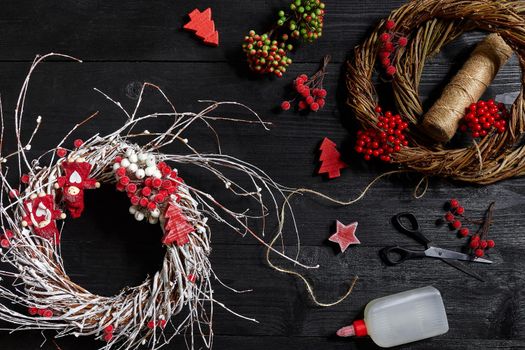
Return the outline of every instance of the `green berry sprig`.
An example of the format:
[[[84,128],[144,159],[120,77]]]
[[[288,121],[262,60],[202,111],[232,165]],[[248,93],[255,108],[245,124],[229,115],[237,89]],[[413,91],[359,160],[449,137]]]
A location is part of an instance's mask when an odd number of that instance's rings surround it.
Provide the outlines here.
[[[247,58],[248,63],[251,70],[263,74],[272,73],[279,77],[285,73],[287,68],[293,61],[288,57],[288,53],[294,49],[293,45],[288,43],[288,39],[302,40],[306,42],[312,42],[322,36],[322,32],[325,10],[325,4],[319,0],[293,0],[288,9],[279,11],[276,26],[268,32],[262,34],[258,34],[252,29],[245,38],[242,46]]]
[[[290,6],[290,10],[293,11],[291,15],[287,15],[283,10],[279,11],[279,16],[278,25],[283,25],[288,22],[288,28],[291,32],[291,36],[294,38],[301,38],[306,41],[311,42],[322,36],[322,32],[324,19],[324,12],[325,4],[319,0],[295,0]]]

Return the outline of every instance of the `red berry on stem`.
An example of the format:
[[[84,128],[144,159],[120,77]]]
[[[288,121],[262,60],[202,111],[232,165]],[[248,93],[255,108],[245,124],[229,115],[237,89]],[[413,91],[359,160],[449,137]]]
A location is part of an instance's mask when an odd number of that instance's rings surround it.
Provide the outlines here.
[[[29,175],[27,174],[23,174],[21,177],[20,181],[25,184],[28,184],[30,179]]]
[[[451,212],[447,212],[445,215],[445,220],[449,222],[453,222],[455,218],[455,217]]]
[[[459,203],[457,199],[451,199],[450,202],[450,207],[453,208],[457,208],[459,205]]]
[[[380,41],[385,42],[389,41],[391,37],[391,35],[387,33],[382,33],[384,34],[381,34],[379,38],[380,38]]]
[[[32,316],[36,315],[38,312],[38,308],[34,307],[30,307],[29,309],[28,307],[28,313]]]
[[[484,255],[484,251],[483,250],[478,248],[479,249],[475,249],[474,254],[477,257],[482,257]]]
[[[67,154],[67,151],[63,148],[57,148],[56,152],[57,156],[62,158],[63,157]]]
[[[395,22],[392,20],[387,20],[385,24],[385,28],[389,30],[393,29],[395,26]]]
[[[83,144],[83,140],[79,139],[76,139],[74,142],[74,147],[77,148],[81,147]]]
[[[496,245],[495,244],[494,240],[487,240],[487,246],[488,248],[492,248]]]
[[[317,112],[319,109],[319,104],[315,102],[314,102],[310,105],[310,109],[315,112]]]
[[[386,70],[386,73],[391,76],[393,76],[396,72],[396,68],[394,66],[390,65]]]
[[[151,329],[155,328],[156,325],[154,321],[149,321],[147,325],[148,328]]]
[[[452,225],[454,229],[458,229],[460,228],[462,224],[461,225],[461,221],[457,220],[456,220],[452,222]]]
[[[289,101],[283,101],[281,104],[281,109],[284,111],[286,111],[290,109],[291,105]]]
[[[488,244],[486,240],[482,240],[484,241],[481,241],[479,246],[481,246],[479,247],[483,249],[487,248]]]
[[[456,213],[460,215],[464,214],[465,209],[463,209],[465,208],[460,206],[455,209]]]
[[[114,329],[113,325],[109,325],[105,327],[104,330],[105,333],[111,333],[115,330]]]
[[[401,47],[405,47],[407,45],[408,41],[409,40],[405,37],[400,37],[398,41],[398,43]]]
[[[460,229],[459,232],[460,236],[464,237],[468,236],[469,232],[469,229],[464,227]]]
[[[104,339],[106,342],[110,342],[113,338],[113,333],[107,333],[104,335]]]

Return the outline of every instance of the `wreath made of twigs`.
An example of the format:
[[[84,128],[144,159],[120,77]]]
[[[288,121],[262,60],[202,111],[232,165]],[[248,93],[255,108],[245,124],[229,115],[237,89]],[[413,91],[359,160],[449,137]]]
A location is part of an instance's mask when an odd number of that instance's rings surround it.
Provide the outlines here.
[[[418,90],[426,59],[437,53],[446,45],[465,32],[473,30],[481,30],[499,34],[518,56],[522,72],[525,67],[525,2],[518,0],[471,0],[467,1],[447,0],[413,0],[391,13],[388,19],[395,22],[397,32],[409,39],[406,47],[399,48],[394,64],[396,73],[392,78],[393,95],[399,112],[409,125],[407,136],[410,146],[403,147],[392,156],[391,162],[426,175],[445,177],[461,181],[480,184],[489,184],[501,180],[525,174],[525,146],[520,143],[525,125],[523,84],[521,92],[512,106],[507,130],[500,134],[494,133],[469,147],[451,149],[434,142],[421,128],[423,113],[422,103],[418,95]],[[378,103],[377,93],[372,80],[380,47],[379,38],[387,20],[380,23],[366,41],[356,48],[354,58],[348,62],[347,79],[346,83],[349,95],[347,102],[361,125],[365,129],[376,128],[377,117],[374,111]],[[521,84],[525,79],[522,74]]]

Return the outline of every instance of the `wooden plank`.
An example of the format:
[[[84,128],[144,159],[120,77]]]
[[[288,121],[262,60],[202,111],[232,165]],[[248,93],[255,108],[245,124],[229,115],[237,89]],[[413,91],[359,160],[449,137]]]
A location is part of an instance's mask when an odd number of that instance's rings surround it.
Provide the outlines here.
[[[111,60],[116,61],[197,61],[206,62],[227,61],[235,67],[244,63],[240,45],[245,34],[251,29],[261,32],[268,29],[277,15],[277,10],[287,3],[278,0],[264,1],[251,1],[249,5],[240,5],[236,0],[226,0],[216,4],[206,1],[178,2],[125,0],[117,2],[84,1],[80,2],[35,3],[29,0],[20,0],[3,7],[0,17],[3,33],[0,45],[0,61],[32,60],[36,53],[59,52],[71,54],[89,61]],[[390,11],[400,6],[405,1],[340,1],[328,0],[323,37],[312,45],[302,44],[292,58],[298,62],[317,62],[323,54],[330,53],[336,62],[343,62],[350,50],[363,39],[380,19],[386,17]],[[181,29],[187,19],[185,15],[195,8],[203,9],[212,6],[215,23],[220,33],[220,48],[207,47]],[[463,49],[465,43],[469,44],[479,39],[479,35],[462,39],[459,46]]]

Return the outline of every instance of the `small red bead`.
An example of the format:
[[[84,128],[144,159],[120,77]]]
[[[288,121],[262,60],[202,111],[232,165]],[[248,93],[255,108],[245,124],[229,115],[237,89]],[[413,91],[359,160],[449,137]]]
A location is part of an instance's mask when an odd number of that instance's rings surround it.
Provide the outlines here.
[[[385,28],[389,30],[393,29],[395,26],[395,22],[392,20],[387,20],[385,24]]]
[[[38,312],[38,308],[34,307],[30,307],[29,309],[28,307],[28,313],[32,316],[36,315]]]
[[[483,250],[478,248],[479,249],[475,249],[474,254],[477,257],[482,257],[484,255],[484,251]]]
[[[27,174],[23,174],[21,177],[20,181],[25,184],[28,184],[30,179],[29,175]]]
[[[10,244],[8,240],[9,239],[4,238],[0,240],[0,246],[3,248],[9,248]]]
[[[451,199],[450,202],[450,207],[453,208],[457,208],[459,205],[459,203],[457,199]]]
[[[451,212],[447,212],[445,215],[445,220],[449,222],[453,222],[455,218],[455,217]]]
[[[130,182],[130,178],[126,176],[124,176],[119,179],[119,184],[123,186],[127,186]]]
[[[113,333],[114,329],[113,325],[109,325],[105,327],[104,330],[105,333]]]
[[[133,183],[129,183],[126,187],[126,191],[129,193],[135,193],[137,190],[137,185]]]
[[[396,72],[396,68],[394,66],[390,65],[386,70],[386,73],[391,76],[393,76]]]
[[[391,37],[391,35],[387,33],[384,33],[380,35],[380,41],[385,42],[389,41]]]
[[[149,202],[147,198],[143,197],[142,197],[139,202],[139,204],[143,207],[147,207]]]
[[[84,143],[83,140],[79,139],[76,139],[74,142],[74,147],[77,148],[81,147],[83,144]]]
[[[463,237],[464,237],[468,236],[469,232],[469,229],[464,227],[459,230],[459,234]]]
[[[162,318],[159,322],[159,327],[163,329],[166,327],[167,321],[163,319]]]
[[[375,112],[377,113],[381,113],[382,112],[382,108],[380,106],[376,106],[375,108]]]
[[[456,213],[460,215],[464,214],[465,209],[463,209],[465,208],[460,206],[456,208],[455,211]]]
[[[104,334],[104,339],[106,342],[110,342],[113,338],[114,337],[113,333],[108,333]]]
[[[63,157],[67,154],[67,151],[63,148],[57,148],[56,152],[57,156],[62,158]]]
[[[458,220],[456,220],[452,222],[452,225],[454,229],[459,229],[461,226],[462,225],[460,221]]]
[[[408,41],[409,40],[405,37],[400,37],[398,41],[398,44],[403,47],[405,47],[407,45]]]
[[[152,211],[156,209],[157,207],[155,202],[149,202],[147,206],[148,210]]]
[[[488,244],[486,240],[482,240],[484,241],[481,241],[479,246],[481,246],[479,247],[483,249],[487,248]]]
[[[149,321],[147,325],[148,328],[151,329],[155,328],[156,324],[154,321]]]
[[[487,240],[487,246],[488,248],[492,248],[496,245],[495,244],[494,240]]]
[[[53,317],[53,312],[51,310],[47,309],[43,312],[42,316],[46,318],[50,318]]]
[[[170,174],[172,170],[169,166],[165,166],[161,171],[162,175],[165,176],[169,175]]]
[[[141,190],[141,194],[144,196],[148,196],[150,195],[152,191],[151,188],[146,186],[147,187],[145,187]]]
[[[317,112],[319,109],[319,104],[315,102],[314,102],[310,105],[310,109],[315,112]]]
[[[116,174],[119,177],[121,177],[125,175],[126,173],[126,169],[122,167],[121,167],[117,169]]]
[[[133,196],[130,198],[130,202],[134,205],[138,205],[140,201],[140,198],[137,196]]]
[[[290,109],[291,105],[289,101],[283,101],[281,104],[281,109],[284,111],[286,111]]]

